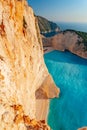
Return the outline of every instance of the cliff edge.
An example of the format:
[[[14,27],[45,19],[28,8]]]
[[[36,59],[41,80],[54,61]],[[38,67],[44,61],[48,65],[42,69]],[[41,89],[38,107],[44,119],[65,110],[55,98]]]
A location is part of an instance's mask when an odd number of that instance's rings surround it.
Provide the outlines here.
[[[48,37],[53,36],[58,33],[60,32],[60,30],[59,26],[55,23],[46,19],[46,18],[40,16],[36,16],[37,20],[38,20],[38,24],[40,29],[40,33],[45,36]]]
[[[64,51],[67,50],[73,53],[74,54],[75,54],[83,58],[87,59],[87,33],[77,31],[71,30],[66,30],[62,32],[61,32],[58,34],[54,36],[49,38],[43,37],[43,46],[46,47],[52,47],[56,50]]]
[[[26,1],[24,0],[1,0],[0,3],[0,130],[34,130],[39,130],[39,129],[43,130],[47,130],[49,129],[45,122],[43,121],[39,121],[35,120],[37,119],[36,115],[39,108],[35,106],[38,99],[46,99],[59,96],[58,95],[59,91],[57,88],[48,72],[48,71],[44,63],[43,56],[43,51],[42,44],[38,27],[37,21],[34,16],[32,8],[28,6]],[[40,92],[42,93],[44,94],[40,94]],[[37,118],[40,119],[40,117]]]

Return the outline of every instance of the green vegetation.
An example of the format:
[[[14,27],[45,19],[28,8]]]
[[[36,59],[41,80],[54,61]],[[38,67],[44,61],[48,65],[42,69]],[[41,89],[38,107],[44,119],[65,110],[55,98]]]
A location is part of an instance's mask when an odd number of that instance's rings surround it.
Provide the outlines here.
[[[87,43],[87,33],[78,31],[76,31],[77,34],[81,37],[82,37],[84,43]]]
[[[84,44],[84,49],[83,47],[84,51],[87,51],[87,33],[86,32],[74,31],[83,39],[82,43]],[[80,42],[79,43],[80,45]]]
[[[40,30],[40,32],[45,32],[54,31],[58,28],[59,28],[56,23],[51,22],[44,18],[40,16],[35,16],[37,17]]]
[[[64,33],[68,31],[76,33],[77,35],[83,39],[82,41],[78,41],[79,46],[82,42],[84,45],[84,49],[83,47],[84,51],[87,51],[87,33],[85,32],[78,31],[74,30],[66,30],[62,33]]]

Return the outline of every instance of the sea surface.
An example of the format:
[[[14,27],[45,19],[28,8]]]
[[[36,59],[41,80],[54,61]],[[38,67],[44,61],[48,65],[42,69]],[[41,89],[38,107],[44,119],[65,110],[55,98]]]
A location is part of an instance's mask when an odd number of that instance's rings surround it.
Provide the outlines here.
[[[60,94],[59,98],[53,99],[50,101],[50,105],[48,117],[48,124],[51,126],[52,130],[76,130],[81,127],[86,126],[87,126],[87,60],[81,58],[67,51],[63,52],[57,51],[53,51],[44,55],[44,59],[48,69],[54,80],[56,84],[60,89]]]
[[[87,32],[87,23],[74,23],[70,22],[72,23],[62,22],[57,22],[57,24],[60,28],[62,31],[68,29],[77,30],[78,31]]]

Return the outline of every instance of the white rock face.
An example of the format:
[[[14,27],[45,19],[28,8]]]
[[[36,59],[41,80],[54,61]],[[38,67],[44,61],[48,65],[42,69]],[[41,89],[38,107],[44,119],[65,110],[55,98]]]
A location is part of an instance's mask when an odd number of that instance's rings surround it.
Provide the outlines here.
[[[63,51],[68,50],[74,54],[75,54],[83,58],[87,59],[87,52],[86,45],[84,46],[83,40],[81,36],[79,35],[74,31],[70,31],[66,30],[68,31],[62,32],[54,36],[49,38],[43,37],[42,36],[43,40],[43,45],[45,48],[48,47],[52,47],[56,50],[58,50]]]
[[[29,121],[30,117],[32,119],[36,118],[36,110],[37,112],[36,105],[36,100],[35,93],[42,85],[45,79],[47,79],[49,76],[52,81],[51,82],[52,87],[54,87],[55,92],[54,92],[52,97],[57,97],[59,91],[58,90],[55,86],[52,79],[49,74],[45,66],[43,58],[43,52],[42,45],[39,33],[37,22],[35,19],[34,14],[30,6],[29,8],[25,0],[0,0],[0,130],[28,130]],[[47,88],[49,92],[49,90],[50,86],[50,82]],[[51,98],[49,95],[47,97]],[[35,126],[35,123],[31,123],[34,124]]]

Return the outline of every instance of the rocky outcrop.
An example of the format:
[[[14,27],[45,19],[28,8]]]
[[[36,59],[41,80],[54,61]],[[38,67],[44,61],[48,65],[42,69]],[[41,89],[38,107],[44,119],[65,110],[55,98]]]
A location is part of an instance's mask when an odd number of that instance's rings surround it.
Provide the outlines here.
[[[81,127],[83,128],[79,128],[78,130],[87,130],[87,127]]]
[[[60,31],[60,29],[56,23],[50,21],[45,18],[40,16],[36,16],[37,20],[38,20],[38,24],[40,29],[40,32],[44,32],[55,31]]]
[[[51,38],[53,37],[48,38],[42,35],[41,34],[42,38],[43,47],[52,47],[52,43]]]
[[[56,91],[56,87],[51,87],[55,85],[54,84],[53,79],[52,81],[50,75],[48,75],[44,80],[39,89],[37,89],[35,93],[36,95],[36,99],[46,99],[50,98],[48,99],[53,98],[58,96]],[[50,92],[50,90],[51,90],[51,91]]]
[[[42,43],[40,38],[40,34],[38,29],[38,25],[33,13],[32,8],[28,6],[25,0],[1,0],[0,3],[0,130],[32,130],[48,130],[48,126],[47,128],[45,121],[36,121],[36,114],[38,110],[38,106],[36,109],[36,100],[38,94],[39,99],[41,94],[36,91],[40,88],[42,87],[47,89],[42,90],[44,94],[43,97],[49,98],[53,97],[57,97],[58,93],[59,93],[59,89],[57,89],[54,83],[45,66],[43,58],[43,52]],[[50,78],[50,82],[48,84],[48,82]],[[49,90],[50,88],[50,93],[48,92]],[[35,98],[35,96],[35,93],[37,93]],[[40,119],[39,116],[38,119]]]
[[[60,33],[60,30],[59,26],[55,23],[50,21],[45,18],[40,16],[36,16],[37,20],[38,20],[38,24],[40,29],[40,33],[44,35],[45,36],[50,37],[48,36],[52,36],[58,33],[59,31]]]
[[[74,31],[66,31],[62,32],[50,38],[47,38],[43,37],[43,45],[44,47],[49,46],[51,46],[56,50],[64,51],[67,50],[77,55],[86,59],[87,59],[87,48],[86,50],[87,46],[86,44],[85,46],[85,44],[82,37],[79,35]]]

